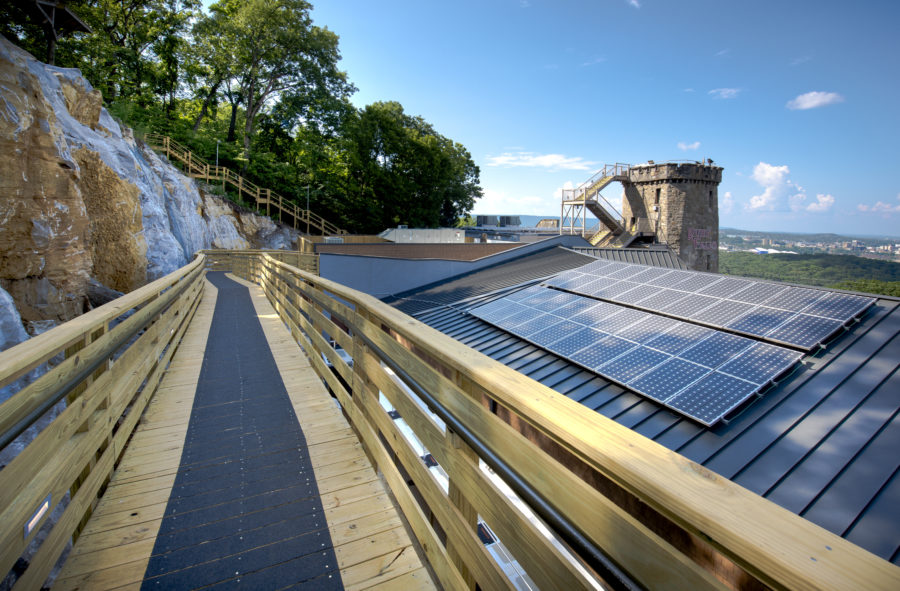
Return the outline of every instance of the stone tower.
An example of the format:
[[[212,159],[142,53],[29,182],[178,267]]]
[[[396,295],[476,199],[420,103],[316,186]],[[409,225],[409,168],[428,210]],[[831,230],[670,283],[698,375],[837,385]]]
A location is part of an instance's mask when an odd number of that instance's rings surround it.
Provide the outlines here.
[[[689,267],[695,270],[718,272],[718,185],[721,181],[723,168],[713,165],[711,160],[703,163],[650,163],[633,166],[627,171],[628,180],[623,182],[624,189],[622,214],[626,228],[632,231],[655,233],[656,241],[668,244]]]

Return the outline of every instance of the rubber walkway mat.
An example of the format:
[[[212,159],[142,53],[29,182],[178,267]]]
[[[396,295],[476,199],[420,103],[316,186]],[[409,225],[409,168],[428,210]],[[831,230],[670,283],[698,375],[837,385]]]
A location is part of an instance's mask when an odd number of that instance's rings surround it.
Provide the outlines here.
[[[207,278],[219,291],[180,465],[145,575],[142,589],[183,589],[212,588],[281,589],[285,588],[342,589],[341,578],[302,431],[260,325],[247,288],[225,277],[225,273],[209,272]]]

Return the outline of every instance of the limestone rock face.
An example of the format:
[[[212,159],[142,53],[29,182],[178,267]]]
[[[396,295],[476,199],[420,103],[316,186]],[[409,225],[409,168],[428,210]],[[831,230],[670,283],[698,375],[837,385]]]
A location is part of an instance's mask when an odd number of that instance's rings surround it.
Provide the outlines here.
[[[237,211],[223,200],[199,192],[196,184],[134,137],[130,129],[121,127],[102,106],[102,96],[76,70],[45,65],[0,36],[0,286],[14,298],[23,322],[70,320],[85,310],[90,279],[124,293],[185,265],[197,250],[209,248],[290,248],[297,236],[256,215]]]
[[[85,300],[82,295],[90,275],[92,263],[88,250],[89,222],[77,180],[78,165],[69,150],[65,135],[58,124],[54,106],[45,95],[43,85],[56,79],[48,74],[42,79],[29,70],[27,60],[4,40],[0,50],[0,169],[0,283],[18,303],[21,316],[26,320],[69,319],[82,312]]]
[[[98,282],[117,291],[128,292],[144,284],[147,276],[147,244],[142,232],[142,212],[138,188],[117,175],[101,160],[96,152],[81,147],[74,153],[82,171],[81,179],[82,195],[90,222],[90,254],[93,262],[92,275]]]

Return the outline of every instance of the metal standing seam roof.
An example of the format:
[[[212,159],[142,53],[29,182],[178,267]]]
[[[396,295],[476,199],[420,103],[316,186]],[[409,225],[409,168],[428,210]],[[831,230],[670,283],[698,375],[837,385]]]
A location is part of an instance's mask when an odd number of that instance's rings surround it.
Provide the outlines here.
[[[675,252],[668,248],[608,248],[586,247],[573,247],[575,252],[597,258],[620,262],[646,265],[674,269],[689,270],[688,266],[679,258]]]
[[[392,303],[432,327],[730,479],[899,566],[900,562],[900,456],[896,452],[900,445],[900,299],[880,298],[861,320],[815,355],[808,357],[787,377],[726,423],[709,428],[679,416],[656,403],[469,315],[465,310],[500,296],[484,287],[464,292],[471,299],[429,308],[409,305],[425,292],[407,294],[408,299],[394,299]],[[502,266],[516,264],[525,286],[549,266],[530,273],[524,261],[516,260],[493,269],[509,285],[517,273]],[[434,286],[431,293],[443,293],[446,300],[463,293]]]

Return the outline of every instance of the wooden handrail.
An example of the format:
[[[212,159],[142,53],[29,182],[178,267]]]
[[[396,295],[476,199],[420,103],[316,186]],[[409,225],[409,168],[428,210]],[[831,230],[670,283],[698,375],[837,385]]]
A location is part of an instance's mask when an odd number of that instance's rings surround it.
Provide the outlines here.
[[[0,572],[7,574],[68,492],[69,501],[16,583],[14,589],[39,589],[62,552],[92,511],[146,405],[154,392],[200,300],[206,259],[201,255],[183,268],[66,323],[0,353],[0,386],[6,386],[56,355],[65,355],[64,360],[0,405],[0,432],[9,440],[43,413],[39,411],[65,398],[65,407],[0,473]]]
[[[295,203],[285,199],[281,196],[255,184],[226,167],[212,165],[195,155],[186,147],[166,136],[159,134],[150,133],[145,136],[146,143],[154,149],[164,153],[168,159],[180,162],[189,176],[207,181],[220,181],[230,183],[241,195],[245,194],[253,199],[257,208],[265,208],[266,215],[270,215],[273,206],[278,212],[282,221],[287,217],[291,218],[294,229],[300,229],[306,225],[318,230],[324,235],[340,235],[348,233],[314,212],[300,207]]]
[[[480,460],[509,467],[523,491],[532,491],[543,506],[532,509],[576,528],[589,547],[596,548],[640,587],[690,589],[753,586],[792,589],[900,589],[900,569],[886,561],[423,324],[372,297],[302,271],[263,253],[208,252],[209,260],[261,285],[271,302],[340,402],[393,491],[442,584],[448,588],[504,588],[510,585],[474,534],[473,515],[481,515],[540,588],[581,588],[591,585],[590,577],[533,526],[478,465]],[[385,410],[383,400],[389,402],[449,476],[449,491],[436,481]],[[344,362],[332,342],[351,355],[352,364]],[[423,400],[444,419],[443,423],[423,409]],[[578,558],[597,567],[597,562],[583,552]]]

